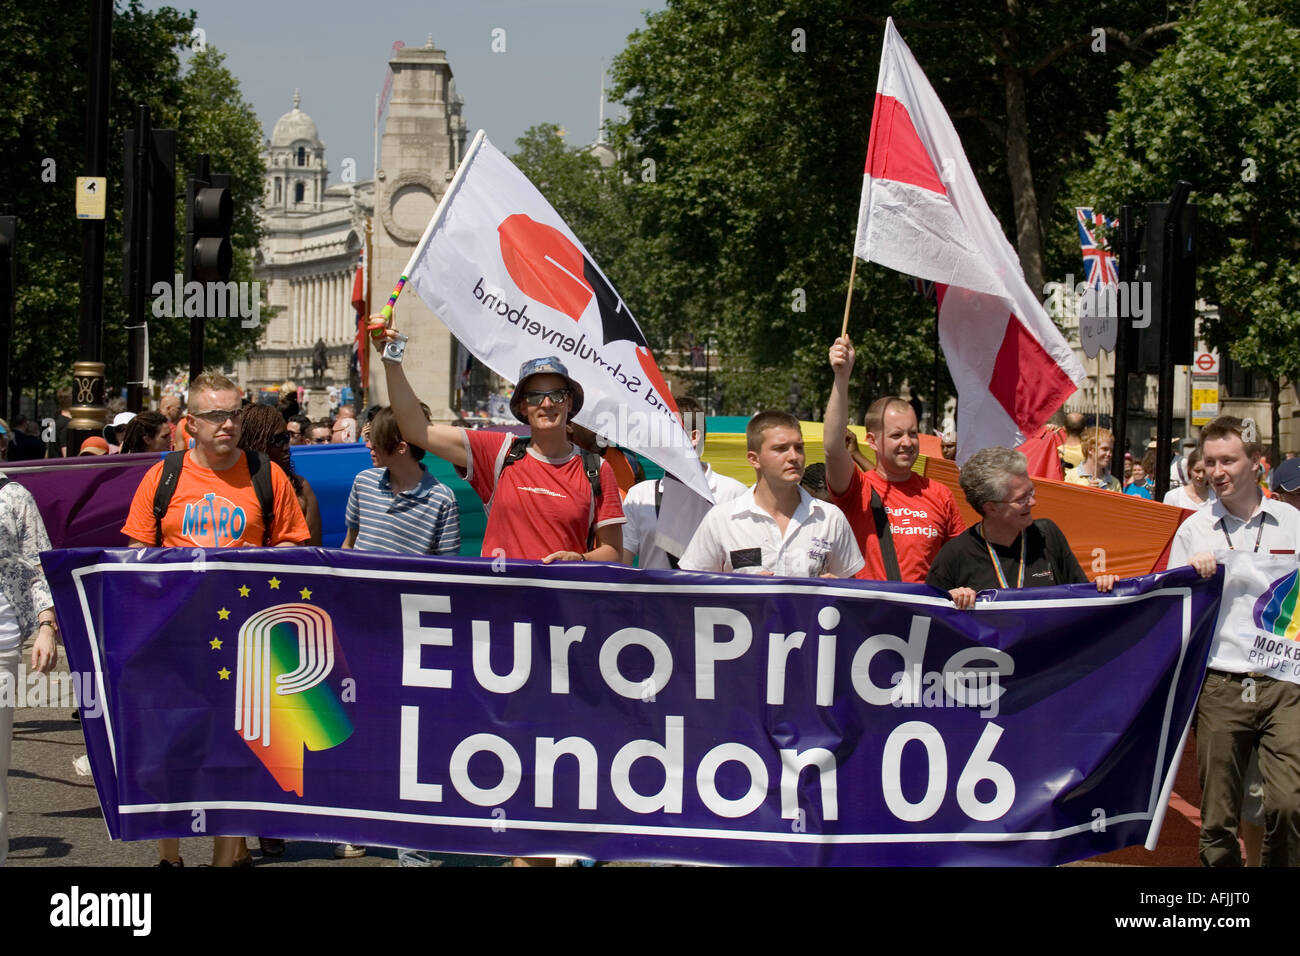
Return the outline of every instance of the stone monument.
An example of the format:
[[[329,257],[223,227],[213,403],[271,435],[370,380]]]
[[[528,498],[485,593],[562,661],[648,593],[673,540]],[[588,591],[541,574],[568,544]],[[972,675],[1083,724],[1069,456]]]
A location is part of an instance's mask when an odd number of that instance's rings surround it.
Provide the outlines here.
[[[371,305],[375,312],[385,303],[452,178],[465,146],[466,126],[461,114],[463,103],[456,90],[445,52],[434,47],[431,34],[424,47],[406,47],[396,51],[389,63],[393,75],[392,96],[381,145],[380,164],[376,174],[375,217]],[[456,341],[446,327],[408,286],[397,303],[395,325],[412,338],[403,367],[417,395],[430,407],[434,421],[453,421]],[[381,362],[372,360],[369,386],[375,402],[388,403]]]

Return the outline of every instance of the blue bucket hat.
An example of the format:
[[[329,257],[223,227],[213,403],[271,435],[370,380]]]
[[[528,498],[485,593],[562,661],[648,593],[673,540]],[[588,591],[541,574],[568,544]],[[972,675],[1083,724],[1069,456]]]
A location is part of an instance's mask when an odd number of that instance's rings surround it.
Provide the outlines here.
[[[571,378],[565,365],[556,357],[545,357],[530,360],[522,364],[515,389],[510,401],[510,409],[518,420],[526,424],[528,420],[523,410],[523,396],[527,380],[533,376],[541,374],[553,374],[564,378],[572,394],[569,416],[570,420],[582,408],[584,397],[583,389],[578,382]]]

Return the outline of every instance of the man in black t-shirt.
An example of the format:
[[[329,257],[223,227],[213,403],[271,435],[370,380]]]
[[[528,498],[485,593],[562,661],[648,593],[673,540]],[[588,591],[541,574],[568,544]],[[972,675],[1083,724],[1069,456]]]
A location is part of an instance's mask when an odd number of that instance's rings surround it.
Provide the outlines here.
[[[982,521],[946,543],[936,557],[926,577],[926,584],[948,592],[958,609],[973,607],[977,590],[1020,588],[1089,583],[1061,530],[1048,519],[1033,520],[1034,487],[1023,454],[997,446],[977,452],[960,471],[959,483],[971,507],[981,515]],[[1111,591],[1117,576],[1103,573],[1095,581],[1098,591]]]

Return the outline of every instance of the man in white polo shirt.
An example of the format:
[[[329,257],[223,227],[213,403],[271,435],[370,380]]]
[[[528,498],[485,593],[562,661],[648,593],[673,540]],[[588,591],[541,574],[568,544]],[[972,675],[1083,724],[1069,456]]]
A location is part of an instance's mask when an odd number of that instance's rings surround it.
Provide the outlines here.
[[[679,561],[681,570],[746,573],[798,577],[852,577],[865,564],[847,520],[837,507],[812,497],[800,484],[806,462],[800,424],[794,416],[777,410],[758,413],[747,425],[747,458],[756,471],[756,485],[737,499],[716,505],[705,518]]]
[[[1197,705],[1197,757],[1202,789],[1200,859],[1205,866],[1242,866],[1237,836],[1244,778],[1250,754],[1257,746],[1263,783],[1267,833],[1262,864],[1300,866],[1300,685],[1243,670],[1223,653],[1226,634],[1218,632],[1211,648],[1206,678]],[[1264,498],[1255,477],[1260,456],[1257,448],[1243,440],[1241,420],[1224,416],[1202,429],[1203,462],[1217,499],[1188,518],[1175,533],[1168,566],[1192,565],[1203,578],[1214,574],[1218,555],[1231,551],[1253,553],[1263,557],[1296,557],[1300,550],[1300,510]]]

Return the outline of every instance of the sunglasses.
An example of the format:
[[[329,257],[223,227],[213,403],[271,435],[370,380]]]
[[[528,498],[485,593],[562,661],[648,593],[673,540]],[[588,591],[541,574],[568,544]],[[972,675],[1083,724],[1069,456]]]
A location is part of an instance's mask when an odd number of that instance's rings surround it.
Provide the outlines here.
[[[571,390],[567,388],[559,388],[545,391],[527,391],[523,393],[523,399],[531,407],[540,406],[544,400],[549,398],[552,404],[559,405],[571,396]]]
[[[191,416],[214,425],[220,425],[228,420],[237,425],[241,420],[244,412],[242,408],[227,410],[214,410],[202,412],[190,412]]]
[[[309,438],[307,443],[319,444],[330,443],[331,441],[330,437],[317,437],[315,438]]]
[[[292,433],[286,431],[276,434],[270,438],[269,445],[273,447],[285,447],[289,445],[293,437]]]

